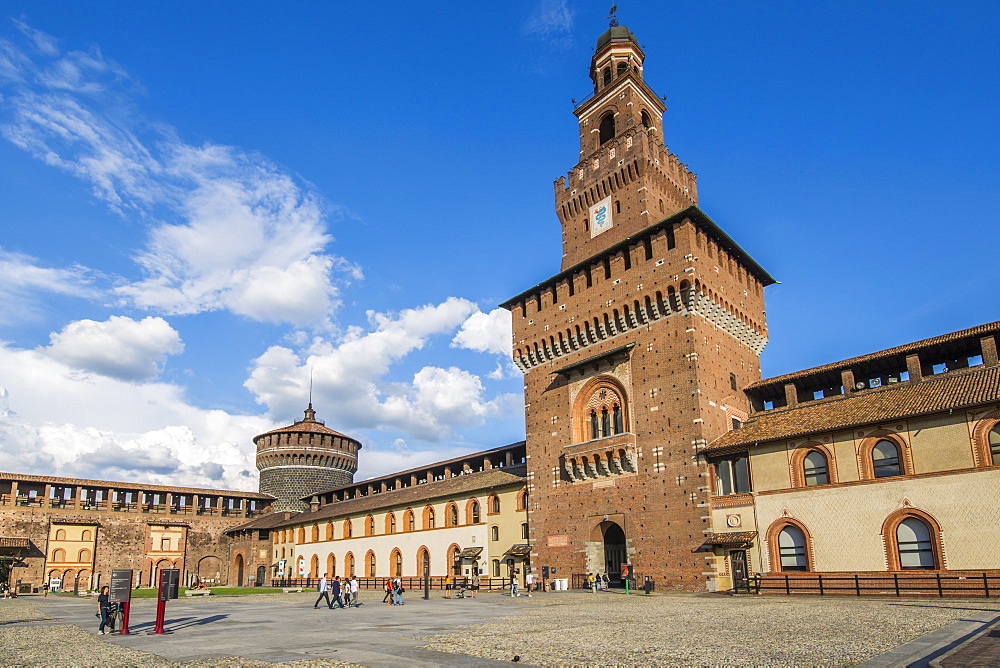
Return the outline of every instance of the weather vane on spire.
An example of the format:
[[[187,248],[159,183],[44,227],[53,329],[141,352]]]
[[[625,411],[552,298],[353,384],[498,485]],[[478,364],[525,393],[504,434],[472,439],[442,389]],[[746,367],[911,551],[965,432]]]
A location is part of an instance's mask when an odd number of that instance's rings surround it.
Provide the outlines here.
[[[616,27],[620,25],[616,16],[617,8],[617,4],[611,6],[608,17],[607,17],[610,21],[610,27]]]

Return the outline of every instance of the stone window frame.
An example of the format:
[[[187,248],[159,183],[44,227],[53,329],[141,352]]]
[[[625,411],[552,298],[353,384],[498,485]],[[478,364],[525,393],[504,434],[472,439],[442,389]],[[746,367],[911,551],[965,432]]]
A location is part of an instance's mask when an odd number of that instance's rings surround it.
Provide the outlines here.
[[[311,529],[311,542],[319,542],[320,538],[320,531],[319,524],[314,524]]]
[[[804,543],[806,563],[806,572],[811,572],[815,570],[813,558],[813,540],[812,535],[807,526],[799,520],[791,517],[782,517],[772,523],[766,533],[766,540],[768,547],[769,568],[773,573],[800,572],[804,571],[786,571],[782,569],[779,541],[779,535],[787,526],[792,526],[802,532]]]
[[[348,518],[343,521],[343,538],[353,538],[353,527],[352,520]]]
[[[936,571],[945,570],[944,549],[940,524],[930,513],[913,507],[904,507],[890,514],[883,523],[881,530],[887,568],[891,572],[909,572],[916,570]],[[931,541],[931,548],[934,567],[930,569],[903,569],[900,563],[897,530],[900,524],[908,518],[914,518],[924,523],[929,530]]]
[[[829,446],[815,441],[810,441],[799,446],[793,451],[789,460],[790,475],[793,488],[803,488],[807,487],[805,479],[805,458],[812,452],[818,452],[826,458],[828,483],[816,485],[808,485],[808,487],[820,487],[839,482],[837,471],[836,460]]]
[[[1000,410],[989,412],[978,420],[977,420],[972,430],[972,441],[974,466],[979,467],[987,467],[994,466],[993,459],[989,442],[989,435],[992,430],[1000,425]]]
[[[391,511],[386,513],[384,520],[385,526],[385,533],[389,535],[395,534],[397,530],[397,525],[396,520],[395,513]]]
[[[860,443],[858,449],[858,463],[861,480],[869,480],[895,478],[913,473],[912,453],[908,443],[902,436],[895,432],[883,429],[879,429],[866,436]],[[900,468],[900,474],[896,476],[884,476],[876,479],[874,470],[873,451],[878,442],[883,440],[888,441],[896,445]]]
[[[445,508],[445,527],[457,527],[460,523],[460,516],[458,507],[455,502],[449,502]]]
[[[529,497],[527,489],[523,489],[518,492],[516,499],[516,511],[526,511],[528,507],[528,499]]]
[[[621,433],[628,433],[630,428],[630,399],[622,382],[614,376],[607,374],[601,374],[587,381],[577,394],[574,403],[572,427],[574,443],[581,443],[597,439],[592,436],[590,412],[592,400],[603,390],[612,392],[619,400],[606,403],[599,400],[599,405],[606,408],[613,414],[613,410],[616,405],[620,408],[621,424],[620,431],[615,431],[616,425],[612,423],[611,428],[611,433],[596,438],[604,438]]]
[[[415,513],[412,508],[407,508],[404,513],[404,523],[403,521],[404,532],[411,532],[416,530]]]
[[[345,564],[345,574],[352,577],[355,573],[356,563],[354,555],[352,551],[348,551],[345,556],[344,560]]]
[[[365,520],[365,536],[372,536],[376,535],[375,530],[375,520],[373,515],[369,514]]]
[[[470,498],[466,504],[466,524],[471,525],[481,523],[482,518],[481,506],[477,498]]]
[[[499,541],[499,525],[492,525],[490,528],[490,540],[496,542],[494,541]]]
[[[319,558],[318,554],[313,554],[310,560],[310,578],[319,578]]]
[[[334,523],[330,520],[326,525],[326,540],[334,540],[335,530]]]
[[[370,549],[366,553],[364,562],[365,570],[365,577],[372,578],[376,577],[377,559],[374,551]]]
[[[336,557],[334,553],[330,552],[327,557],[326,564],[327,562],[327,571],[330,575],[332,577],[336,575]]]
[[[495,494],[491,494],[488,499],[487,505],[488,509],[487,514],[490,515],[496,515],[501,513],[501,502],[499,496]]]
[[[427,530],[436,528],[436,518],[434,509],[432,505],[428,504],[423,508],[422,523],[422,529]]]
[[[394,547],[390,554],[390,565],[392,569],[391,577],[401,577],[403,568],[403,559],[402,552],[398,547]]]

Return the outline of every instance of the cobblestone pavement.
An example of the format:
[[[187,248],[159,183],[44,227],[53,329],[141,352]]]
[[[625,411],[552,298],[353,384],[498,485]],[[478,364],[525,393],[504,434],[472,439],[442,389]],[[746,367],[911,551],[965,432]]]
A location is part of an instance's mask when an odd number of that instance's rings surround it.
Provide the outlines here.
[[[738,597],[665,593],[646,596],[640,594],[560,592],[513,599],[485,592],[477,599],[445,600],[436,592],[428,602],[412,595],[400,609],[378,604],[381,593],[362,592],[363,606],[356,610],[313,610],[313,593],[240,597],[208,597],[168,602],[167,635],[151,635],[154,601],[139,599],[134,604],[131,636],[97,635],[93,600],[29,597],[0,601],[0,666],[295,666],[299,668],[353,665],[382,666],[499,666],[517,659],[521,664],[547,666],[849,666],[869,661],[871,666],[918,665],[998,665],[1000,650],[1000,600],[917,600],[798,597]]]

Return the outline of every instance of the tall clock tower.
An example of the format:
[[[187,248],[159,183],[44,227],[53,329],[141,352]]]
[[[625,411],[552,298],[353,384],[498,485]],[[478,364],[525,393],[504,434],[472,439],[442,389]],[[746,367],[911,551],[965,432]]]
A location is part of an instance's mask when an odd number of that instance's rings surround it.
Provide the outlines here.
[[[762,289],[775,280],[698,207],[695,177],[663,144],[663,102],[644,81],[645,54],[628,28],[614,25],[599,37],[589,71],[595,91],[575,109],[580,131],[580,158],[567,175],[555,181],[556,212],[563,228],[560,272],[503,304],[513,314],[513,359],[525,375],[530,534],[533,567],[554,566],[557,578],[597,571],[616,579],[622,564],[632,564],[635,574],[653,576],[661,586],[704,590],[712,562],[695,551],[709,533],[707,505],[712,486],[698,452],[705,444],[739,424],[749,410],[740,388],[760,378],[759,355],[767,340]]]

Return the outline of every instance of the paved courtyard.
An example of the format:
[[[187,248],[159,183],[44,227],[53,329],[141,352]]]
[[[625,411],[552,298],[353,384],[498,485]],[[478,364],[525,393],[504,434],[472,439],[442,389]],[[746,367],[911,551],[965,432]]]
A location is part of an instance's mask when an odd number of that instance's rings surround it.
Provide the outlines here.
[[[1000,600],[917,600],[837,598],[732,597],[667,593],[647,597],[640,594],[560,592],[513,599],[484,591],[478,599],[446,600],[436,591],[427,602],[416,592],[408,592],[406,606],[391,607],[380,604],[381,593],[363,592],[361,608],[344,610],[312,609],[313,593],[235,597],[217,596],[169,601],[164,635],[152,635],[155,601],[139,598],[133,607],[130,636],[98,635],[94,600],[30,596],[0,602],[0,665],[263,666],[276,664],[303,666],[484,666],[509,665],[516,658],[523,665],[641,666],[810,666],[996,665],[1000,659]]]

